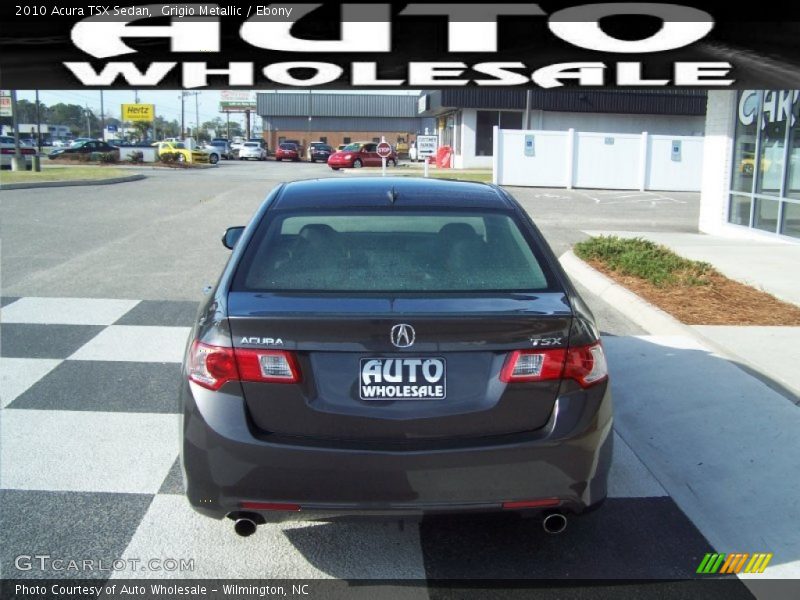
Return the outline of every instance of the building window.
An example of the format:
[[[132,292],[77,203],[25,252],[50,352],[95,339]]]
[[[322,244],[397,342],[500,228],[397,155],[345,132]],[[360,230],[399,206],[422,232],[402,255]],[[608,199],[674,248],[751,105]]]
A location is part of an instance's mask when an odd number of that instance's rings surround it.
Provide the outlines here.
[[[800,90],[743,90],[738,93],[738,98],[729,202],[728,221],[733,224],[747,226],[764,231],[800,238]]]
[[[523,114],[521,112],[507,111],[477,111],[476,144],[476,156],[493,156],[493,127],[498,126],[503,129],[522,129]]]
[[[343,137],[343,144],[350,144],[351,142],[351,137]]]

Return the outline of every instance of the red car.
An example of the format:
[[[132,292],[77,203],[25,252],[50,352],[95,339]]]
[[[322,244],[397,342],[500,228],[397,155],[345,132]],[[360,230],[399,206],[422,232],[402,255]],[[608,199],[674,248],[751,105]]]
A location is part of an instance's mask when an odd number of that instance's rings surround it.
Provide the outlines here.
[[[332,153],[328,159],[327,163],[333,170],[337,170],[341,168],[357,168],[374,166],[381,167],[382,163],[381,157],[377,153],[377,143],[369,142],[357,142],[347,145],[343,150]],[[394,149],[386,161],[387,166],[392,167],[397,164],[397,155]]]
[[[275,157],[276,161],[281,161],[285,159],[296,161],[300,161],[300,149],[295,143],[280,143],[275,152]]]

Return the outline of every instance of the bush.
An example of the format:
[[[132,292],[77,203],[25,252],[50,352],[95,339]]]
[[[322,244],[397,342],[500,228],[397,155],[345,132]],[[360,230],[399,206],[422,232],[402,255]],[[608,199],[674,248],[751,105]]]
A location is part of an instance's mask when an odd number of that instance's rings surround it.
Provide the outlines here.
[[[103,164],[116,164],[118,161],[118,155],[114,152],[108,152],[104,153],[97,153],[95,160]]]
[[[131,151],[128,155],[126,160],[131,163],[137,163],[135,164],[143,163],[144,155],[142,151]]]
[[[160,162],[167,163],[174,163],[178,161],[178,153],[161,153],[159,157]]]
[[[646,280],[659,288],[674,285],[705,285],[709,283],[708,278],[715,270],[707,263],[685,259],[675,254],[667,248],[641,238],[627,239],[614,236],[601,236],[591,238],[575,245],[574,250],[576,255],[585,260],[600,262],[612,271]]]

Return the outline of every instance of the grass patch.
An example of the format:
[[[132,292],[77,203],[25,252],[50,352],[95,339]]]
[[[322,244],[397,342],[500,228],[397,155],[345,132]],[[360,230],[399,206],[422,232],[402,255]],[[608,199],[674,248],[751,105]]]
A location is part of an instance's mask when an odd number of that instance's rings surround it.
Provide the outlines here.
[[[43,168],[41,172],[27,171],[0,171],[0,184],[36,182],[52,182],[82,180],[100,180],[131,175],[131,171],[109,167],[99,167],[88,166],[84,167],[53,167]]]
[[[488,183],[492,183],[492,172],[475,172],[455,170],[443,170],[443,171],[431,169],[429,172],[429,178],[448,179]],[[413,172],[397,173],[392,173],[392,175],[416,177],[422,177],[423,173],[421,170],[417,171]]]
[[[599,261],[609,270],[642,279],[657,287],[664,287],[680,285],[696,286],[709,284],[709,277],[715,274],[714,269],[707,263],[682,258],[667,248],[641,238],[630,239],[613,236],[602,236],[591,238],[575,245],[574,251],[577,256],[586,261]]]

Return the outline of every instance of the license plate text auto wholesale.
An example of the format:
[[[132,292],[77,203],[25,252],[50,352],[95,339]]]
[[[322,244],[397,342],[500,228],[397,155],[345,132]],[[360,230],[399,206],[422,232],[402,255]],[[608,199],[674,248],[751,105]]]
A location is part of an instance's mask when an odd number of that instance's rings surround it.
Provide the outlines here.
[[[446,361],[442,358],[363,358],[360,362],[360,379],[359,390],[361,400],[385,400],[400,399],[425,400],[444,399],[446,395]]]

